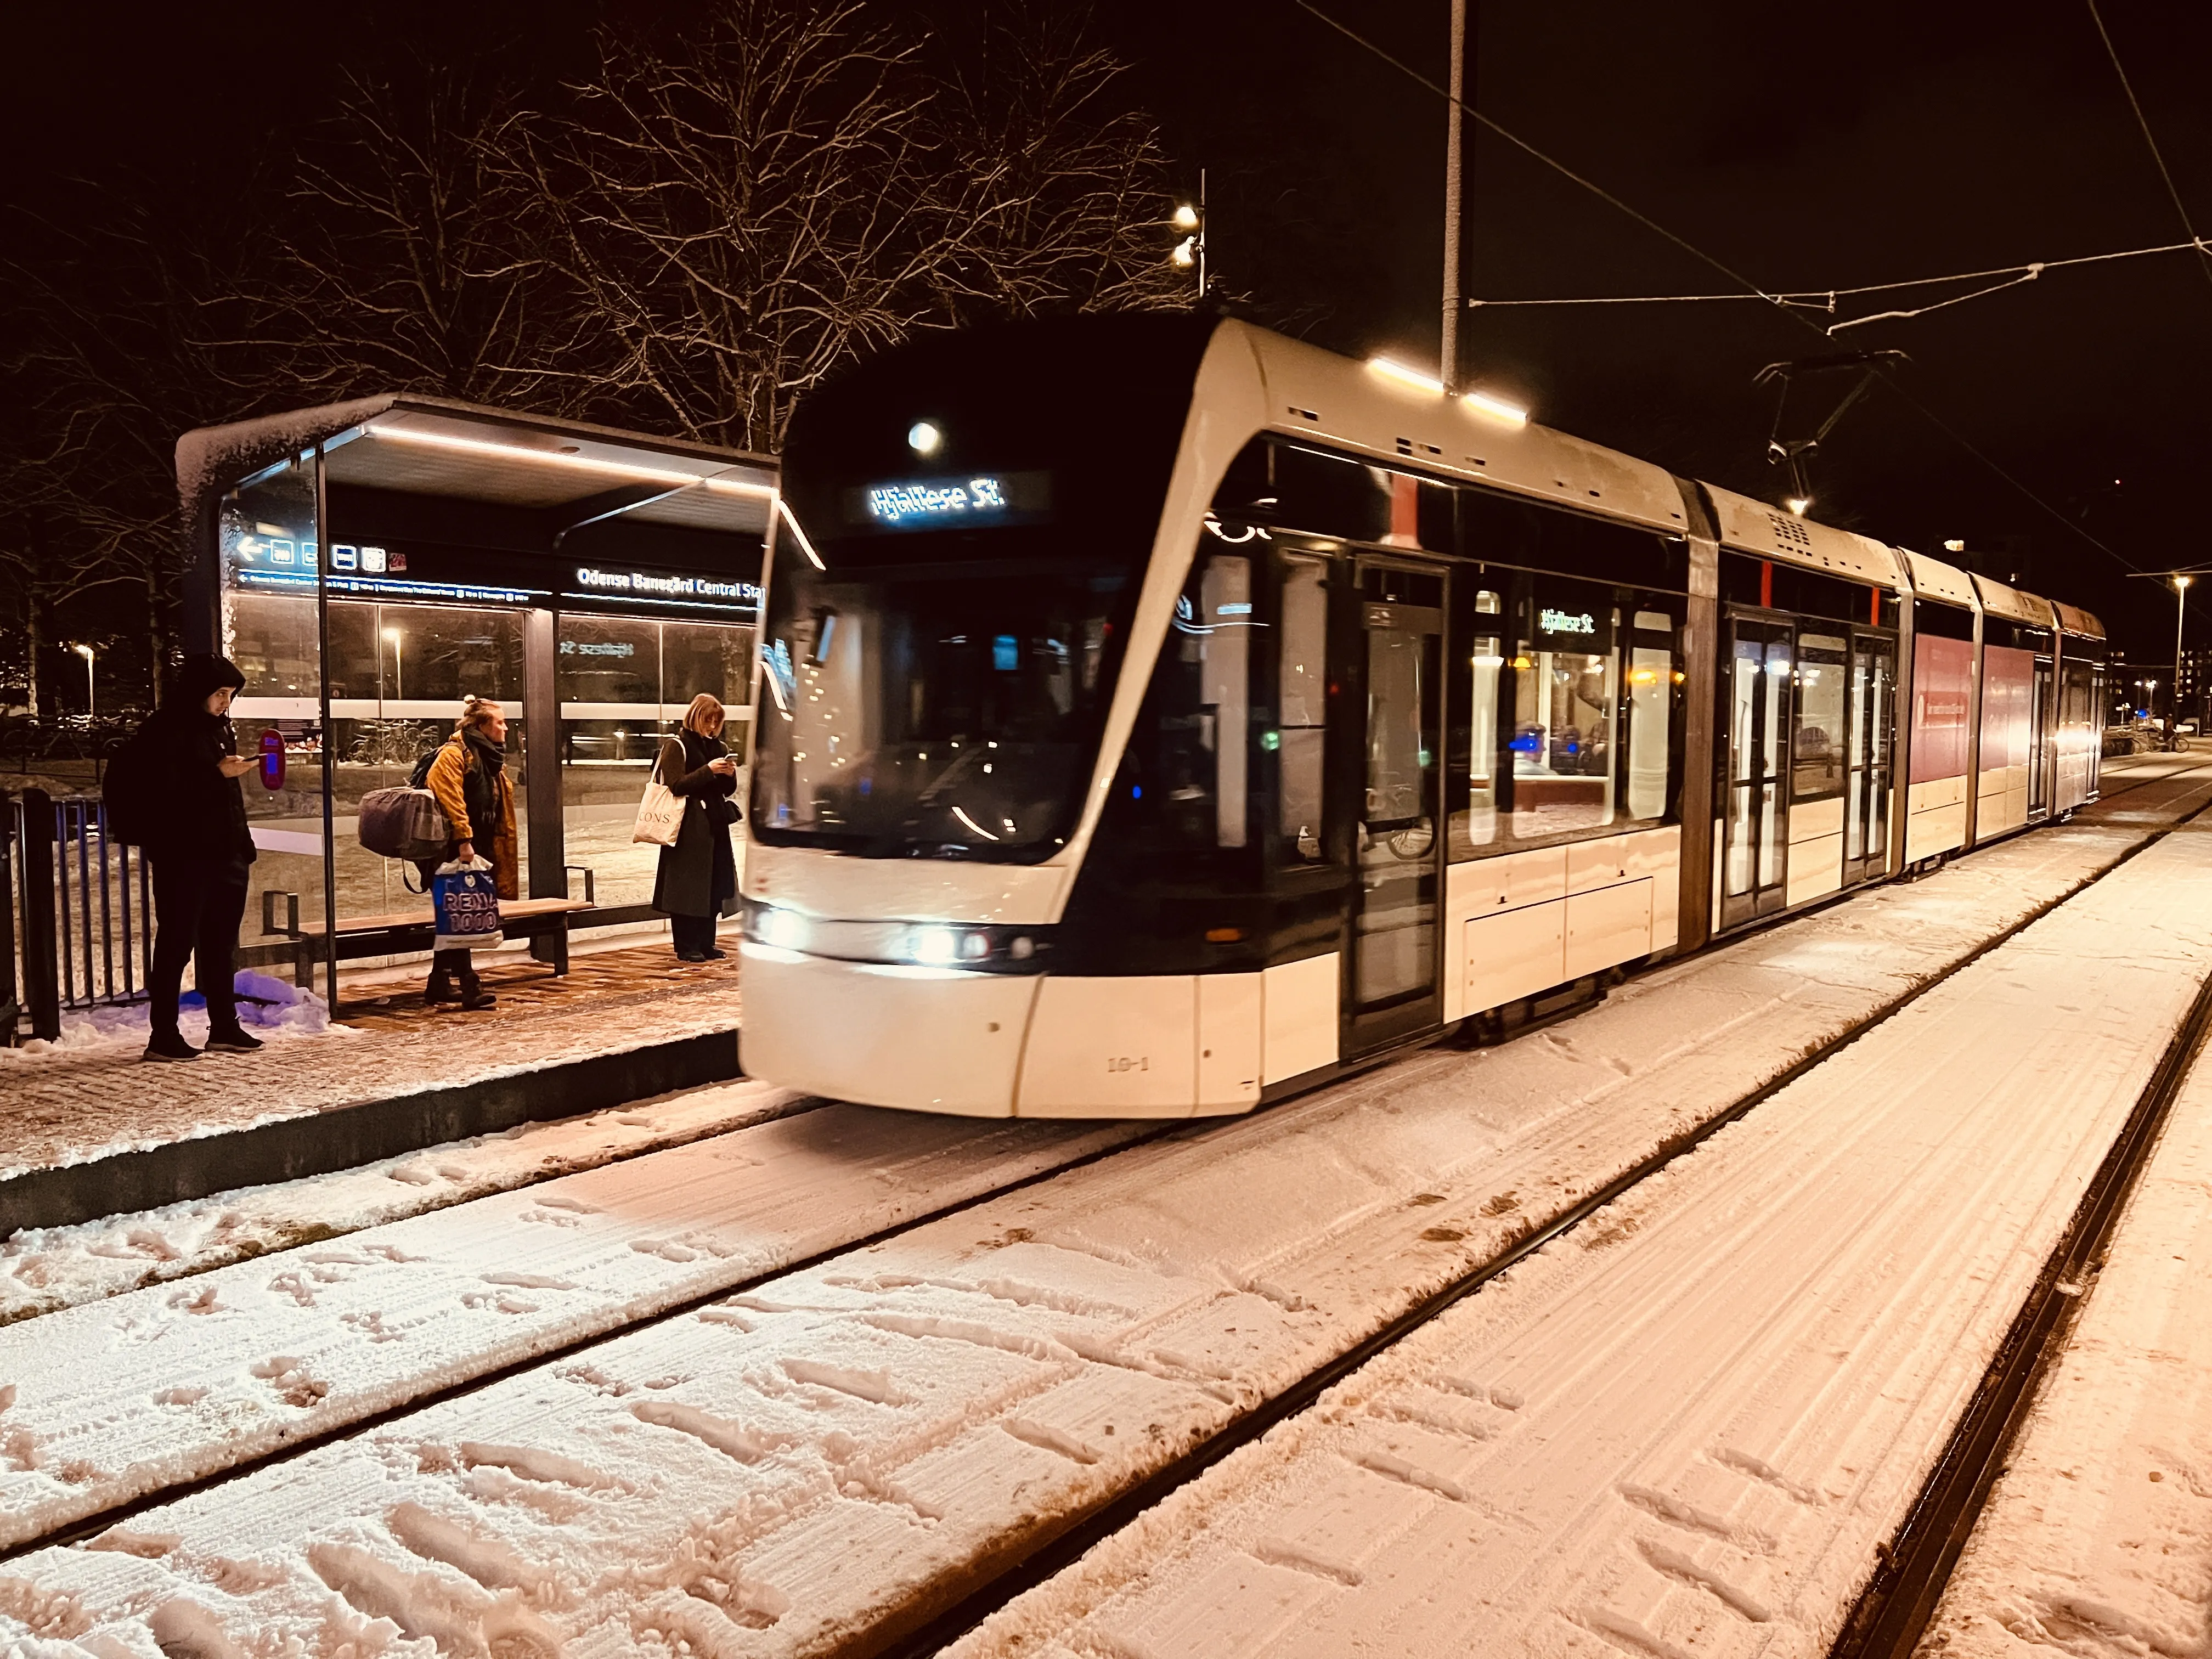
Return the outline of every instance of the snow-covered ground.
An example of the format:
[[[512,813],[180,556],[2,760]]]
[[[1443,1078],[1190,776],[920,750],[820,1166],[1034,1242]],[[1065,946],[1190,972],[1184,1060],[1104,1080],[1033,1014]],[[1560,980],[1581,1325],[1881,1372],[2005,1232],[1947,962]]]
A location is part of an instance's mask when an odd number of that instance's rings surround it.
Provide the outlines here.
[[[2212,1060],[2200,1057],[2139,1187],[2126,1207],[2067,1349],[2033,1408],[1960,1561],[1918,1654],[1971,1659],[2021,1659],[2064,1653],[2082,1659],[2192,1659],[2212,1652]]]
[[[31,1038],[15,1047],[0,1046],[0,1067],[84,1056],[104,1050],[140,1051],[147,1044],[150,1026],[149,1005],[142,1002],[94,1007],[62,1015],[58,1039]],[[343,1036],[353,1035],[345,1027],[331,1027],[327,1004],[315,993],[251,970],[239,970],[234,981],[240,1023],[265,1042],[322,1035],[333,1030]],[[204,1045],[209,1028],[205,1000],[193,990],[182,998],[179,1012],[179,1029],[196,1045]]]
[[[365,1228],[732,1130],[795,1109],[792,1094],[751,1081],[693,1089],[568,1119],[523,1124],[505,1132],[444,1144],[339,1172],[237,1189],[196,1200],[59,1228],[21,1230],[0,1241],[0,1324],[185,1277],[241,1260],[330,1239]]]
[[[150,1656],[150,1631],[207,1652],[259,1650],[620,1654],[815,1652],[915,1616],[1055,1522],[1125,1488],[1629,1164],[2121,856],[2147,830],[2079,823],[1996,847],[1924,883],[1883,890],[1638,981],[1596,1011],[1493,1051],[1436,1051],[1249,1119],[1195,1126],[379,1424],[370,1430],[149,1510],[85,1548],[34,1552],[0,1569],[0,1607],[41,1633]],[[592,1309],[622,1294],[620,1283],[546,1272],[515,1242],[519,1219],[447,1267],[444,1296],[477,1304],[435,1322],[441,1345],[550,1313],[534,1340],[551,1342],[563,1289],[480,1282],[487,1270],[568,1279]],[[267,1397],[343,1382],[281,1344],[280,1308],[242,1318],[228,1352]],[[668,1236],[665,1196],[641,1192],[620,1249]],[[0,1432],[67,1407],[20,1387]],[[76,1452],[98,1473],[101,1410],[85,1408]],[[382,1272],[298,1257],[249,1264],[268,1279],[299,1266]],[[202,1316],[165,1307],[141,1328],[174,1331]],[[825,1150],[842,1180],[872,1173]],[[2157,850],[2076,902],[2089,905]],[[502,1292],[539,1308],[501,1313]]]
[[[13,1395],[0,1411],[0,1548],[538,1355],[708,1295],[1134,1138],[1150,1125],[915,1120],[845,1105],[830,1105],[407,1219],[0,1328],[0,1376]],[[793,1097],[749,1084],[764,1114]]]
[[[1763,1103],[1753,1114],[1416,1334],[998,1615],[951,1651],[958,1656],[1822,1656],[1972,1391],[2212,962],[2212,836],[2177,835]]]

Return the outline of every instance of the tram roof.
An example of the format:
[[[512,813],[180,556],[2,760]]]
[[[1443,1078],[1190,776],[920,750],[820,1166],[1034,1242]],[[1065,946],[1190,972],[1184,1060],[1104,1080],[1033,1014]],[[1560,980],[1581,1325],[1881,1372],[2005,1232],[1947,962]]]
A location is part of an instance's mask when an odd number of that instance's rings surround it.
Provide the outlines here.
[[[1971,611],[1978,607],[1971,577],[1964,571],[1929,556],[1899,549],[1907,562],[1916,597],[1942,601]]]
[[[179,485],[187,520],[195,520],[212,497],[318,444],[325,447],[326,475],[332,482],[411,495],[441,497],[541,512],[553,518],[576,512],[581,522],[608,515],[689,529],[757,536],[766,529],[778,476],[774,459],[739,450],[410,393],[390,393],[187,431],[175,446]]]
[[[2103,641],[2107,637],[2105,628],[2099,617],[2085,610],[2058,601],[2052,601],[2060,629],[2066,633],[2090,640]]]
[[[1267,394],[1268,429],[1365,452],[1384,465],[1488,483],[1508,491],[1632,520],[1678,534],[1686,533],[1686,507],[1674,477],[1661,467],[1534,423],[1491,414],[1437,390],[1390,376],[1343,356],[1239,321],[1227,320],[1220,327],[1240,333],[1255,359]]]
[[[2051,601],[1978,574],[1972,578],[1985,612],[2039,629],[2055,628],[2057,620]]]
[[[1774,507],[1769,504],[1707,484],[1706,492],[1713,505],[1721,545],[1783,563],[1908,591],[1908,574],[1899,553],[1887,544]]]

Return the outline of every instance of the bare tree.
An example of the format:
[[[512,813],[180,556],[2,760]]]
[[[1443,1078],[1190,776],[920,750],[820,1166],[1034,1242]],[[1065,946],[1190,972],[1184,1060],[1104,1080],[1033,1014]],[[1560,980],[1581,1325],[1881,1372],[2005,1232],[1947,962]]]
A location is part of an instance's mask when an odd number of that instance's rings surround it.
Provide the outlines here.
[[[601,73],[561,116],[526,118],[500,140],[501,153],[532,198],[541,257],[574,286],[605,349],[580,355],[577,368],[638,421],[744,447],[775,449],[795,398],[844,362],[926,327],[1048,304],[1158,303],[1167,290],[1139,266],[1164,266],[1164,245],[1140,250],[1139,225],[1157,225],[1166,206],[1164,171],[1148,126],[1100,107],[1115,66],[1100,52],[1032,40],[1007,62],[1028,83],[992,104],[977,87],[931,72],[920,43],[852,3],[812,8],[800,0],[730,0],[708,40],[676,54],[631,40],[605,40]]]
[[[572,364],[580,322],[571,293],[554,287],[520,239],[514,170],[497,165],[494,138],[513,121],[518,103],[511,88],[460,72],[418,64],[404,78],[351,79],[290,190],[280,259],[258,287],[251,325],[264,379],[282,374],[296,401],[334,400],[375,390],[408,390],[560,412],[588,400],[589,392],[572,374],[550,372],[553,364]]]

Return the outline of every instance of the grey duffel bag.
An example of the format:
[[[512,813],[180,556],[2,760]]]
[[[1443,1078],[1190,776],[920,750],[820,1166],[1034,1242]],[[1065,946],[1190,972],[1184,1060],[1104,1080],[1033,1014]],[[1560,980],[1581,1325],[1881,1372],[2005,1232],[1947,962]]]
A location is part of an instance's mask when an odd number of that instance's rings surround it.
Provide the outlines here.
[[[445,857],[451,842],[450,826],[434,794],[427,789],[399,786],[370,792],[363,796],[359,807],[358,839],[366,850],[387,857],[418,861]]]

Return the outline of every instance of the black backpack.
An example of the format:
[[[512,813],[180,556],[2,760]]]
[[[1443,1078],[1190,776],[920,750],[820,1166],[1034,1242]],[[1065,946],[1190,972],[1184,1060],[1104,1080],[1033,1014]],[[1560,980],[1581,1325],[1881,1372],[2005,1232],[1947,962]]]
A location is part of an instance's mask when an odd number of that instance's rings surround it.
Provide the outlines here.
[[[408,787],[420,791],[427,788],[429,771],[443,745],[442,742],[438,745],[419,756],[411,770]]]
[[[106,835],[113,841],[130,846],[146,846],[161,817],[164,805],[160,799],[161,770],[158,740],[149,722],[126,740],[109,757],[101,782]]]

